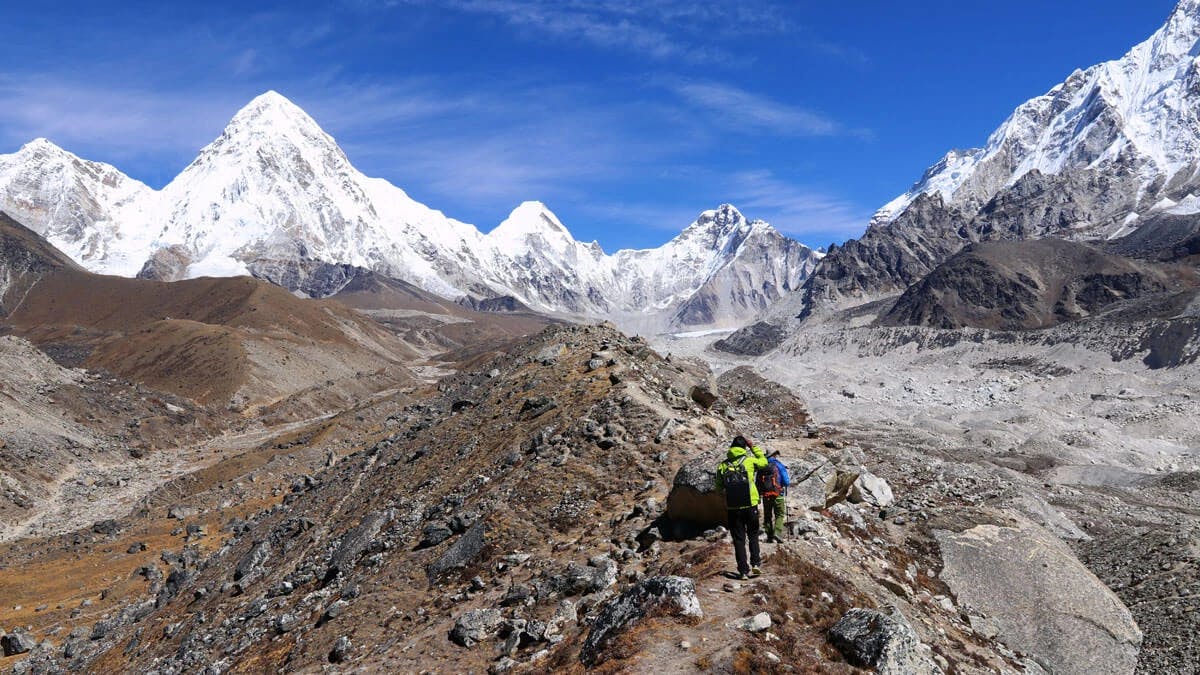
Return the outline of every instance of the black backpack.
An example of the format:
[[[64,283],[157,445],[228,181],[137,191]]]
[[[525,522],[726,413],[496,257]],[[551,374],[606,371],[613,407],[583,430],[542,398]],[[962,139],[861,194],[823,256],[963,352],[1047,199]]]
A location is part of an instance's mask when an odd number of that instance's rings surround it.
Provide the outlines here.
[[[731,509],[751,507],[751,485],[744,464],[747,456],[743,456],[734,463],[727,464],[722,475],[725,492],[727,508]]]

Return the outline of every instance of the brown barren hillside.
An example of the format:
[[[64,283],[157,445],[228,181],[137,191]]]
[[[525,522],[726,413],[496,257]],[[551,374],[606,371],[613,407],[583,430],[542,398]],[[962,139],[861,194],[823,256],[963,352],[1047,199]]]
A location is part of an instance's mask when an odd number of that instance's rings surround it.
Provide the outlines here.
[[[106,370],[157,389],[209,404],[269,404],[305,390],[348,379],[361,381],[364,375],[392,372],[390,386],[413,381],[401,365],[419,358],[419,354],[376,323],[336,303],[298,298],[278,287],[247,277],[197,279],[173,283],[95,275],[78,268],[35,234],[5,216],[0,216],[0,240],[5,257],[0,262],[8,285],[21,292],[5,294],[4,330],[30,340],[67,365]]]

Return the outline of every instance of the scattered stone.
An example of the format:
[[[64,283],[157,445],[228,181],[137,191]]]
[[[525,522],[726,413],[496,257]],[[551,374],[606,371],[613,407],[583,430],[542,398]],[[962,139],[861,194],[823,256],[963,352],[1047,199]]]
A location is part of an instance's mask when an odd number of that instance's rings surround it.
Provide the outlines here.
[[[767,630],[772,626],[772,621],[770,615],[764,611],[752,617],[745,618],[731,625],[731,627],[753,633],[758,633]]]
[[[584,665],[591,667],[601,663],[609,641],[652,612],[659,616],[670,615],[698,618],[704,616],[695,592],[695,585],[692,579],[675,576],[657,576],[647,578],[627,590],[614,600],[606,604],[594,622],[581,650],[580,659]]]
[[[147,545],[143,542],[138,542],[131,545],[127,550],[127,554],[135,554],[140,552],[144,552],[148,549]]]
[[[340,636],[335,642],[333,647],[328,656],[329,663],[341,663],[345,661],[352,647],[352,644],[348,636]]]
[[[93,533],[109,536],[117,533],[120,531],[121,527],[118,521],[113,519],[105,519],[97,522],[93,524],[92,529]]]
[[[925,675],[937,672],[936,667],[919,649],[920,643],[915,632],[897,608],[893,607],[886,613],[874,609],[855,608],[850,610],[830,629],[829,636],[830,641],[852,665],[863,668],[874,668],[879,675]]]

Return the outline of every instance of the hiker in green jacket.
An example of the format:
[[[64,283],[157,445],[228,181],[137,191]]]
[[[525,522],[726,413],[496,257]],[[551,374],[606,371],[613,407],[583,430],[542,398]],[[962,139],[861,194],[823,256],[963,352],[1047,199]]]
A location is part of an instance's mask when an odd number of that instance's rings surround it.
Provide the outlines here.
[[[758,506],[760,499],[755,483],[755,473],[769,465],[763,449],[753,445],[744,437],[740,435],[734,438],[727,453],[727,459],[717,467],[716,488],[725,494],[729,530],[734,547],[739,579],[745,579],[760,575],[759,520]],[[750,558],[748,564],[746,550],[748,541]]]

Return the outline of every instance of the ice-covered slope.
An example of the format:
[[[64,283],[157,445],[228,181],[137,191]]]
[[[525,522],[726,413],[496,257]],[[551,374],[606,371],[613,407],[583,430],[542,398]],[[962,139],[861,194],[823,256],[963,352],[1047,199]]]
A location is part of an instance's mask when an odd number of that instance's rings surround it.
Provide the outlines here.
[[[354,168],[336,143],[305,112],[276,92],[267,92],[238,112],[221,135],[169,184],[156,192],[105,165],[85,162],[43,140],[33,143],[14,155],[0,156],[0,209],[10,210],[94,272],[167,279],[249,274],[281,282],[319,271],[320,264],[353,265],[396,277],[446,297],[510,295],[536,310],[614,320],[640,330],[734,326],[753,316],[804,280],[818,255],[759,221],[749,222],[730,205],[704,213],[678,237],[660,248],[605,254],[597,243],[579,243],[544,204],[526,201],[488,235],[417,202],[385,180],[367,177]]]
[[[908,191],[880,209],[873,222],[893,222],[919,194],[939,194],[946,203],[971,211],[980,207],[1033,171],[1052,175],[1077,171],[1127,173],[1135,177],[1133,194],[1128,195],[1130,206],[1143,213],[1171,197],[1172,203],[1186,197],[1196,179],[1200,152],[1200,59],[1196,48],[1200,35],[1200,0],[1182,0],[1161,29],[1119,59],[1076,71],[1052,90],[1019,106],[991,136],[983,149],[951,152],[933,167]],[[1121,218],[1102,222],[1065,223],[1081,236],[1114,236],[1130,225]]]

